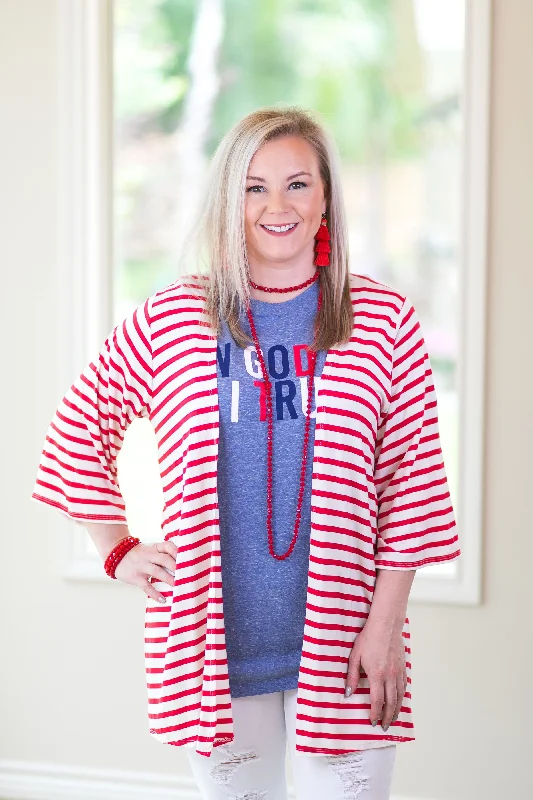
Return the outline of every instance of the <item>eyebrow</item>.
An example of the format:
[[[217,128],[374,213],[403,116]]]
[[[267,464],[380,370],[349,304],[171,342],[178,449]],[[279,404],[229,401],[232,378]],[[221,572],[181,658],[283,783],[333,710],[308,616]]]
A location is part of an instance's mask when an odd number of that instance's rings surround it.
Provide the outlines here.
[[[312,177],[312,173],[302,171],[287,177],[288,181],[292,180],[297,177],[304,175],[308,175],[308,176]],[[254,180],[262,183],[266,183],[265,179],[255,176],[248,175],[246,179],[249,180]]]

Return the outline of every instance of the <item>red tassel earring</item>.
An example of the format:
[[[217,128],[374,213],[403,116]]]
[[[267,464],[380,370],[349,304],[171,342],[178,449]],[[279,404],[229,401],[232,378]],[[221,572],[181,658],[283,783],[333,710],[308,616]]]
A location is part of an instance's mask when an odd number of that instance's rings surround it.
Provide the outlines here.
[[[315,236],[316,243],[315,248],[316,257],[315,258],[314,264],[321,267],[330,265],[329,253],[331,252],[330,241],[330,233],[327,224],[326,216],[324,213],[322,216],[321,224]]]

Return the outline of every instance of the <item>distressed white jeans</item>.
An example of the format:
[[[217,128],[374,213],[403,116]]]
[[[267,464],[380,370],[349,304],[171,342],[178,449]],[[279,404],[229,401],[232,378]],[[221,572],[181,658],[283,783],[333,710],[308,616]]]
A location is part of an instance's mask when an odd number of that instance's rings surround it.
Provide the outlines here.
[[[288,748],[297,800],[389,800],[396,750],[396,745],[368,749],[341,755],[304,754],[295,750],[296,710],[296,689],[290,690],[232,699],[235,739],[230,744],[214,747],[209,757],[201,755],[192,748],[185,748],[202,800],[287,800],[286,773],[286,753]]]

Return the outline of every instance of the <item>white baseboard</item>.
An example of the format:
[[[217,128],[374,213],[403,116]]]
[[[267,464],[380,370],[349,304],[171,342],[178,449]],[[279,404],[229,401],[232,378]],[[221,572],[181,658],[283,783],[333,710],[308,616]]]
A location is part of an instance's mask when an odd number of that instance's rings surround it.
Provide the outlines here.
[[[171,776],[163,774],[95,769],[40,763],[0,760],[0,799],[5,800],[202,800],[192,776]],[[424,800],[421,798],[410,798],[395,796],[390,800]],[[297,800],[293,789],[289,789],[288,796],[289,800]]]
[[[5,800],[200,800],[200,795],[192,777],[182,777],[140,772],[132,772],[71,767],[61,765],[11,761],[0,761],[0,799]]]
[[[5,800],[201,800],[201,796],[192,776],[173,776],[164,774],[72,767],[55,764],[36,763],[17,761],[0,761],[0,799]],[[289,792],[289,800],[295,800],[295,795]]]

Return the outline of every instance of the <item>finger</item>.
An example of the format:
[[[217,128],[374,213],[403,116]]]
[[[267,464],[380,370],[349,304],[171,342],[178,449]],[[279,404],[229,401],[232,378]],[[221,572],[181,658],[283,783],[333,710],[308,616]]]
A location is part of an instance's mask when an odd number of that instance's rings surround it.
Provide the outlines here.
[[[149,581],[145,579],[141,586],[146,595],[150,597],[161,604],[167,602],[165,596],[155,589]]]
[[[176,544],[169,540],[164,540],[164,541],[156,543],[157,550],[161,553],[167,553],[175,560],[177,556],[178,549]]]
[[[156,552],[152,552],[149,554],[150,564],[156,564],[165,569],[167,573],[174,577],[175,573],[176,565],[175,560],[171,556],[167,554],[163,554]]]
[[[370,712],[370,721],[373,727],[376,725],[381,716],[384,700],[384,681],[382,677],[369,677],[370,691],[370,701],[371,705]]]
[[[155,542],[153,546],[154,554],[153,559],[155,564],[159,564],[169,570],[173,574],[176,572],[176,560],[178,552],[178,549],[173,542]]]
[[[401,711],[401,709],[405,692],[405,687],[404,680],[402,675],[399,675],[396,682],[397,690],[397,697],[396,708],[392,719],[390,724],[394,724],[397,720]]]
[[[348,669],[345,682],[345,691],[344,696],[347,697],[356,692],[360,678],[360,660],[355,657],[351,657],[348,664]]]
[[[382,727],[385,732],[387,730],[392,720],[392,718],[396,710],[397,702],[397,687],[395,678],[385,681],[385,703],[382,715]]]
[[[168,574],[167,570],[155,563],[151,563],[149,567],[149,572],[148,574],[162,582],[167,584],[173,588],[174,586],[174,577],[173,573],[172,576]]]

